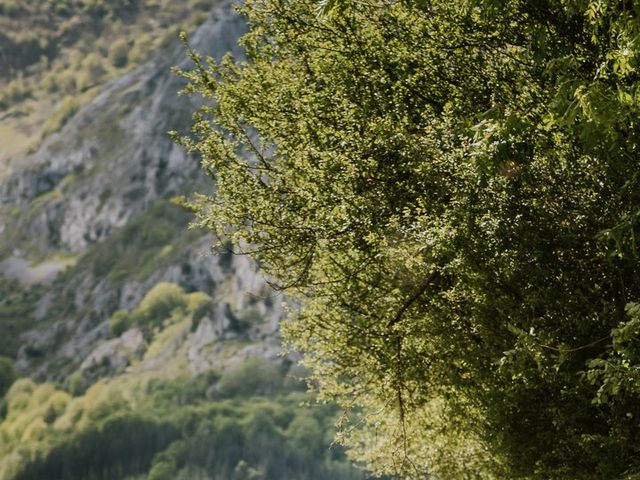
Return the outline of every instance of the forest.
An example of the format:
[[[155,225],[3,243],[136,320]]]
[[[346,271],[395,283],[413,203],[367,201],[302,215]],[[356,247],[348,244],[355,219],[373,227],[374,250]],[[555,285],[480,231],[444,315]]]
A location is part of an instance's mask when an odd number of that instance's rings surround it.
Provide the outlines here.
[[[196,329],[196,322],[204,316],[203,306],[211,304],[211,299],[201,292],[187,294],[176,284],[160,283],[154,287],[133,312],[116,312],[111,321],[111,336],[118,338],[133,325],[122,327],[123,321],[139,325],[150,343],[142,359],[131,353],[131,361],[107,382],[97,381],[89,385],[79,372],[69,378],[65,385],[35,382],[28,378],[16,379],[7,360],[0,361],[0,392],[3,396],[0,412],[0,478],[20,480],[58,479],[62,480],[143,478],[151,480],[200,479],[240,480],[279,479],[355,480],[365,478],[361,472],[346,461],[343,448],[333,443],[331,432],[338,412],[335,405],[318,405],[306,391],[303,371],[290,365],[254,358],[238,363],[222,373],[211,369],[193,377],[174,348],[177,339]],[[108,371],[113,358],[102,357],[94,369]],[[174,357],[167,364],[166,356]]]

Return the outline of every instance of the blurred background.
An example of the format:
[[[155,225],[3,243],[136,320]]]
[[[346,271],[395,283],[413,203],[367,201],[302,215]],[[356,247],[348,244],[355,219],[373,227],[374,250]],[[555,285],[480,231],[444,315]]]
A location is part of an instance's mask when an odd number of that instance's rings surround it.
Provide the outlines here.
[[[211,191],[211,181],[202,173],[198,161],[169,140],[166,131],[188,132],[198,99],[177,96],[182,84],[169,67],[189,65],[177,36],[184,29],[198,51],[219,58],[228,51],[241,56],[236,40],[247,28],[228,1],[209,0],[0,0],[0,479],[357,479],[366,477],[346,460],[343,450],[332,442],[338,411],[332,406],[315,404],[303,380],[305,374],[294,355],[281,356],[278,322],[283,317],[283,299],[272,292],[247,258],[210,251],[214,239],[204,231],[187,228],[192,214],[171,202],[175,196]]]

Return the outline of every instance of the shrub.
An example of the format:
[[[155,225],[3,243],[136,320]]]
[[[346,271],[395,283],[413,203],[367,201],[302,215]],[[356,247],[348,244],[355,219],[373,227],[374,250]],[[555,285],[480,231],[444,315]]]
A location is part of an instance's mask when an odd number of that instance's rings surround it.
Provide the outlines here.
[[[112,316],[109,322],[109,333],[111,337],[119,337],[123,333],[130,328],[132,320],[131,316],[129,315],[128,311],[124,310],[117,310]]]
[[[114,67],[119,68],[126,66],[128,62],[129,46],[125,40],[116,40],[110,47],[108,52],[108,56],[111,63]]]
[[[311,416],[307,415],[297,415],[289,426],[286,432],[287,442],[292,449],[302,458],[314,458],[318,456],[322,449],[323,431],[321,426],[317,420]]]
[[[162,282],[157,284],[147,293],[134,313],[134,321],[143,324],[159,324],[162,320],[167,319],[176,308],[185,308],[187,305],[187,299],[184,290],[175,284]]]
[[[4,96],[10,103],[14,103],[22,100],[30,96],[32,92],[32,90],[23,77],[20,73],[17,78],[8,83],[6,87]]]
[[[43,129],[43,133],[46,135],[59,131],[76,112],[79,108],[79,104],[75,98],[68,96],[61,103],[54,113],[45,123]]]
[[[85,58],[82,62],[82,68],[83,70],[79,77],[78,85],[80,89],[87,89],[97,84],[102,78],[106,72],[106,71],[103,65],[103,60],[97,53],[92,53]]]
[[[42,77],[40,85],[41,89],[48,93],[54,93],[58,90],[59,86],[59,81],[58,76],[54,71],[49,71]]]
[[[132,47],[129,52],[128,59],[135,64],[139,63],[147,58],[152,47],[152,40],[151,36],[147,35],[140,35],[135,41]]]
[[[12,360],[6,357],[0,357],[0,397],[3,397],[8,390],[16,379],[16,376]]]
[[[31,402],[31,398],[37,386],[33,380],[26,378],[15,381],[6,394],[6,399],[8,403],[8,409],[10,414],[27,409]]]
[[[81,372],[77,371],[70,375],[67,380],[66,385],[67,390],[75,397],[81,395],[85,392],[86,388],[86,382]]]
[[[60,73],[56,76],[57,80],[57,87],[56,91],[58,90],[64,93],[69,94],[76,92],[78,87],[78,83],[75,72],[71,70],[67,70]]]
[[[10,401],[12,397],[21,394],[26,394],[30,396],[33,393],[37,386],[34,381],[29,378],[23,378],[14,382],[7,393],[7,397]]]
[[[192,315],[192,323],[191,330],[195,331],[197,328],[201,319],[209,313],[212,305],[212,298],[208,295],[202,292],[195,292],[187,295],[187,307]]]
[[[148,476],[148,480],[172,480],[178,478],[178,469],[174,461],[167,460],[155,463],[151,469]]]

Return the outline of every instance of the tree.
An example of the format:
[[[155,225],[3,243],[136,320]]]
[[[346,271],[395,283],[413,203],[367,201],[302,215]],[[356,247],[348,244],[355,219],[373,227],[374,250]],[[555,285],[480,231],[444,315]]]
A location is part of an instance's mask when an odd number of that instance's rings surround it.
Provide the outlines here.
[[[594,1],[403,0],[397,1],[248,0],[241,9],[252,27],[244,38],[247,60],[205,61],[191,50],[196,69],[181,73],[191,81],[186,90],[210,100],[195,116],[194,138],[182,140],[186,147],[201,154],[203,165],[216,182],[214,196],[198,196],[193,204],[202,225],[258,260],[265,274],[302,307],[284,326],[292,347],[302,350],[323,396],[341,402],[362,428],[347,428],[343,441],[375,471],[417,478],[632,478],[640,473],[639,309],[640,283],[636,242],[640,212],[638,176],[638,42],[640,6],[636,2]]]

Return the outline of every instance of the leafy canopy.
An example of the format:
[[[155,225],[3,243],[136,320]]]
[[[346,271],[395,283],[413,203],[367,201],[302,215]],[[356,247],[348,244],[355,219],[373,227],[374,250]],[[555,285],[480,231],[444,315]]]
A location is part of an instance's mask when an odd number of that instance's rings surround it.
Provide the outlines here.
[[[215,195],[194,201],[201,223],[259,261],[263,271],[302,305],[284,327],[292,345],[303,352],[324,397],[339,400],[352,414],[353,428],[346,424],[342,439],[373,471],[410,477],[587,479],[630,478],[640,473],[640,385],[639,312],[640,284],[636,240],[640,210],[638,175],[638,49],[640,4],[636,2],[548,0],[544,1],[452,0],[358,1],[248,0],[241,9],[252,27],[242,41],[248,58],[217,63],[191,52],[196,68],[183,74],[191,81],[186,90],[210,100],[196,115],[193,138],[182,142],[202,155],[203,165],[215,180]]]

